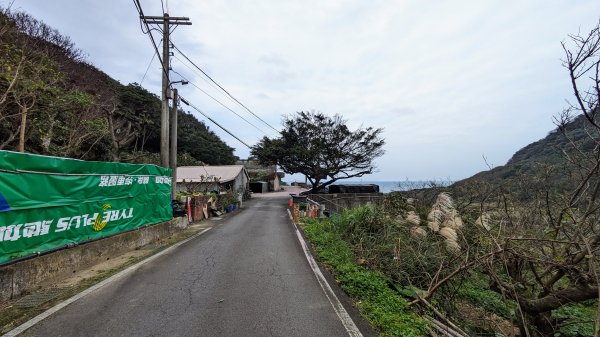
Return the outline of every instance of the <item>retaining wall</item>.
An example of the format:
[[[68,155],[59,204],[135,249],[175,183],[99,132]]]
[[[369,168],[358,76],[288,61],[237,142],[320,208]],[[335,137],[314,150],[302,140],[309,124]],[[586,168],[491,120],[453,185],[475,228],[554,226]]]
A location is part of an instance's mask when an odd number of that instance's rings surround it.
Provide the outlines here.
[[[9,265],[0,268],[0,303],[10,299],[16,298],[33,291],[43,282],[61,279],[73,274],[74,271],[85,268],[166,237],[183,228],[187,227],[187,218],[175,218],[170,221],[148,226],[70,248],[60,250]]]
[[[344,209],[349,209],[361,206],[369,203],[377,205],[384,201],[385,197],[383,193],[341,193],[337,194],[314,194],[307,197],[309,199],[325,207],[325,210],[335,213],[339,213]]]

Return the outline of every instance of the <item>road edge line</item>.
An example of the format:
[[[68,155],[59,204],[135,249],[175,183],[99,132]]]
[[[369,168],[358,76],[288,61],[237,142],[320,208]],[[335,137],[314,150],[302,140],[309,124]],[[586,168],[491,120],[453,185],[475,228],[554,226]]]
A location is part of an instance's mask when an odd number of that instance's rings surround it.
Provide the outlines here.
[[[104,287],[105,286],[122,278],[133,272],[143,265],[156,259],[161,256],[166,254],[183,244],[198,237],[213,228],[209,227],[194,235],[184,240],[174,244],[163,250],[155,254],[150,256],[143,260],[92,286],[60,303],[36,316],[5,334],[1,337],[12,337],[17,336],[63,308],[92,293]]]
[[[304,252],[306,258],[319,284],[333,308],[349,335],[353,337],[364,337],[360,331],[338,298],[322,273],[317,263],[311,253],[306,242],[302,236],[293,218],[289,209],[287,209],[288,214],[293,225],[297,236]]]

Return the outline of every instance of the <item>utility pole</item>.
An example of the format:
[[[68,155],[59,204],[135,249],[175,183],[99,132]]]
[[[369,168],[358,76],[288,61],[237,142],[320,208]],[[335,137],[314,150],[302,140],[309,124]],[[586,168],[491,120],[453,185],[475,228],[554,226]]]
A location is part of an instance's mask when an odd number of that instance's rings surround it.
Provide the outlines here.
[[[160,152],[161,166],[165,167],[169,167],[169,110],[169,106],[168,102],[169,96],[169,73],[170,69],[169,54],[169,34],[170,32],[169,15],[165,13],[163,21],[163,46],[162,69],[163,69],[161,97],[162,101],[161,110],[161,128],[160,137],[161,141],[160,146]]]
[[[171,111],[170,120],[170,128],[171,126],[170,135],[171,140],[170,143],[170,166],[172,169],[172,198],[174,201],[176,194],[177,168],[177,123],[178,115],[177,117],[178,103],[178,91],[175,87],[173,90],[173,106]]]
[[[168,101],[170,97],[170,88],[169,76],[170,64],[169,60],[170,54],[170,30],[171,26],[182,25],[190,25],[192,24],[187,17],[171,17],[166,13],[162,16],[143,16],[139,17],[147,24],[153,24],[162,25],[163,39],[162,72],[162,91],[161,95],[162,101],[161,111],[160,154],[161,166],[165,167],[169,167],[169,106]],[[170,167],[175,170],[176,170],[176,167]]]

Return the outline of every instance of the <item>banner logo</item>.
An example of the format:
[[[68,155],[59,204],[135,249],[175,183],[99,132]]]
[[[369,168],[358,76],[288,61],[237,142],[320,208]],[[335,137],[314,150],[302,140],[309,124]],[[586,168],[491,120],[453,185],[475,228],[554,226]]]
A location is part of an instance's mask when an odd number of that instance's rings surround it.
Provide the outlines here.
[[[96,231],[97,232],[103,230],[107,223],[107,221],[101,221],[104,219],[101,217],[96,217],[96,218],[92,227],[94,231]],[[102,208],[105,211],[111,208],[111,205],[109,204],[104,204]]]

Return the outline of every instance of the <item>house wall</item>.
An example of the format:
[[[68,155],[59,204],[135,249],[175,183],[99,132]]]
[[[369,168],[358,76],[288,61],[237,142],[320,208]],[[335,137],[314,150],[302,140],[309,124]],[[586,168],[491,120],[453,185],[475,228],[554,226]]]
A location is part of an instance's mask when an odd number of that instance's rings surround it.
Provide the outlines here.
[[[237,192],[243,195],[245,191],[249,188],[248,183],[249,183],[249,179],[247,175],[242,172],[236,177],[234,185]]]
[[[228,185],[232,185],[235,190],[242,194],[248,188],[248,184],[249,180],[246,174],[242,173],[238,175],[232,183],[231,181],[219,184],[211,182],[211,183],[204,182],[202,183],[199,182],[195,183],[177,183],[176,190],[178,192],[190,192],[194,191],[199,192],[209,192],[215,190],[225,191]]]
[[[212,183],[203,182],[205,183],[196,182],[198,183],[183,183],[179,182],[176,186],[176,192],[209,192],[215,190],[219,190],[219,184],[211,182]]]

